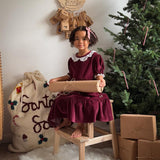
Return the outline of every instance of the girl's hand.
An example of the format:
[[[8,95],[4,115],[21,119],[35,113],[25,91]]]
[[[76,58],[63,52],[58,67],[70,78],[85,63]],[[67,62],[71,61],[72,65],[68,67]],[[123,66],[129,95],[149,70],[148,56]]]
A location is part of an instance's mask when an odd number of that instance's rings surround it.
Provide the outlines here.
[[[57,81],[56,78],[52,78],[54,79],[49,80],[49,84],[53,82]]]
[[[100,83],[99,87],[105,87],[106,85],[106,83],[104,79],[100,79]]]
[[[96,79],[99,80],[100,80],[100,84],[99,87],[105,87],[106,85],[106,83],[104,79],[103,80],[103,76],[97,76]]]
[[[50,81],[49,79],[49,84],[57,81],[65,81],[70,79],[69,75],[64,75],[66,76],[63,76],[51,79]]]

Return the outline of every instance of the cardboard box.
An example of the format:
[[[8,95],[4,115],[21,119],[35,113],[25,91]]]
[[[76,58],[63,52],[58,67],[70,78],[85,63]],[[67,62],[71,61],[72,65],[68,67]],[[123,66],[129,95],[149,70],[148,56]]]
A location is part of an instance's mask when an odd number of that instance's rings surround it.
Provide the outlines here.
[[[152,115],[148,115],[130,114],[123,114],[120,116],[120,120],[121,134],[122,138],[138,139],[151,140],[156,140],[157,136],[156,120],[156,116]]]
[[[81,80],[79,81],[61,81],[53,82],[49,84],[49,90],[52,92],[70,91],[74,91],[87,92],[100,92],[100,93],[104,90],[102,89],[104,88],[99,86],[100,81],[98,80]]]
[[[137,140],[126,139],[121,137],[122,136],[118,136],[119,152],[119,156],[120,160],[137,160],[138,149],[137,146],[138,148],[138,144]]]
[[[153,141],[143,140],[138,140],[138,160],[160,160],[160,140]]]

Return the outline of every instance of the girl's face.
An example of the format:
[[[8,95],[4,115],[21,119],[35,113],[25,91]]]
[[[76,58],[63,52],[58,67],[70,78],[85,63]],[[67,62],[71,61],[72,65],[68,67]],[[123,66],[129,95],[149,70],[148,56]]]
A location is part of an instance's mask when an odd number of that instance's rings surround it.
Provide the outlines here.
[[[80,51],[85,51],[83,52],[88,51],[89,41],[88,37],[86,37],[86,31],[77,31],[75,34],[74,46]]]

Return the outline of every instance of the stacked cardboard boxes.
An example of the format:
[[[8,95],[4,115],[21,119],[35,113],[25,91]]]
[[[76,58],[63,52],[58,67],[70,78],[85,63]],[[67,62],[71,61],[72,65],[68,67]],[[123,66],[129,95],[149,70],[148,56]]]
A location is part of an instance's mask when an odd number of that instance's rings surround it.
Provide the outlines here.
[[[160,140],[157,140],[157,138],[156,117],[153,115],[148,115],[130,114],[122,114],[120,117],[120,127],[121,129],[119,137],[118,136],[119,142],[119,154],[120,160],[160,160]]]
[[[119,135],[118,137],[119,147],[119,156],[120,160],[136,160],[137,154],[137,141],[135,140],[123,138]]]

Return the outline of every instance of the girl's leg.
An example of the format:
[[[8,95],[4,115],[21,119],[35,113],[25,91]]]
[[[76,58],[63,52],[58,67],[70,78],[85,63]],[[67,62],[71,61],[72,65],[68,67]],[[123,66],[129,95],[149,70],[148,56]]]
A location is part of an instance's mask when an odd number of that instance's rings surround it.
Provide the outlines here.
[[[78,123],[76,128],[74,132],[72,133],[71,137],[74,138],[81,137],[83,133],[84,128],[84,124],[82,123]]]
[[[71,122],[67,119],[69,118],[64,118],[62,123],[54,129],[57,130],[61,129],[59,128],[67,127],[71,125]]]

